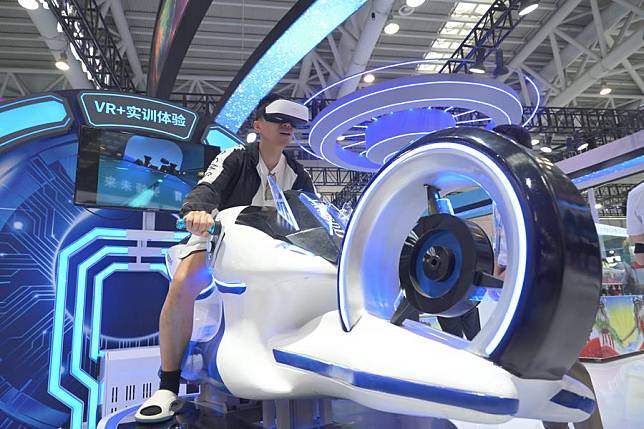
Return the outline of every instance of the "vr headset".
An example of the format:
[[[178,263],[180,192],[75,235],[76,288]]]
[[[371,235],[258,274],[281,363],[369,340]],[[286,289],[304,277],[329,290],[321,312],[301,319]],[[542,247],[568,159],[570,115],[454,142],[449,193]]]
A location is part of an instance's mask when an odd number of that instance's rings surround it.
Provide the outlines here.
[[[264,118],[266,121],[279,124],[288,123],[295,127],[301,127],[307,124],[309,120],[309,111],[307,107],[298,103],[288,100],[280,99],[274,101],[261,110],[258,116]]]

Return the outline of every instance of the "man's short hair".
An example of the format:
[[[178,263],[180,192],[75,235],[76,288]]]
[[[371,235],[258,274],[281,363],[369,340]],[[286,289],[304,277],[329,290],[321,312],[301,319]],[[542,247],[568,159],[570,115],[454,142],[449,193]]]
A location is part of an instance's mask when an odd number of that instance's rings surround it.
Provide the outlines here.
[[[523,127],[519,125],[513,124],[503,124],[505,125],[500,125],[494,128],[493,131],[510,138],[519,144],[527,148],[531,148],[531,135],[529,131]]]
[[[255,110],[254,115],[254,120],[258,120],[263,118],[266,107],[273,102],[277,100],[284,99],[285,97],[273,93],[268,95],[261,99],[258,105]]]

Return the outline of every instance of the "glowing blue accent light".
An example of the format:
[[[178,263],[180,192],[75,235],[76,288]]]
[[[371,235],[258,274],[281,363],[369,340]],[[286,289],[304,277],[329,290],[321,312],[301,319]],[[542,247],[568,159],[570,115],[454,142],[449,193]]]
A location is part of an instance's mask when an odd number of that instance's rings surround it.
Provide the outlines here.
[[[483,102],[478,100],[461,98],[429,98],[425,99],[418,99],[395,103],[375,108],[350,118],[337,125],[323,137],[320,149],[321,154],[328,162],[341,168],[345,168],[331,161],[325,152],[325,142],[328,145],[335,145],[335,142],[327,143],[329,135],[330,135],[338,129],[345,125],[354,121],[357,117],[361,116],[365,113],[371,113],[383,109],[396,107],[419,102],[446,101],[457,101],[472,102],[482,104],[501,112],[506,118],[509,124],[511,121],[510,116],[503,110],[489,103]],[[341,105],[328,113],[315,124],[309,135],[313,132],[313,129],[317,126],[328,116],[345,105]],[[368,96],[375,95],[386,90],[368,94]],[[365,96],[350,101],[356,101]],[[402,87],[411,86],[409,85],[405,85]]]
[[[487,121],[491,120],[491,118],[480,118],[482,119],[477,119],[461,121],[457,121],[456,124],[473,123]]]
[[[87,407],[87,428],[92,429],[96,427],[96,421],[98,405],[98,383],[88,374],[81,367],[82,348],[84,335],[83,329],[86,285],[87,279],[87,270],[108,255],[127,255],[128,249],[125,247],[108,246],[103,248],[81,263],[77,269],[77,284],[75,306],[72,341],[71,366],[70,373],[84,385],[88,389],[89,395]]]
[[[78,251],[97,238],[107,238],[126,239],[126,231],[104,228],[98,228],[93,230],[65,248],[59,253],[58,267],[56,275],[56,290],[51,350],[50,365],[48,381],[48,392],[53,396],[71,409],[70,429],[78,429],[82,428],[83,412],[83,402],[69,393],[60,383],[62,364],[62,356],[66,294],[69,258]]]
[[[176,228],[182,230],[186,228],[185,221],[185,219],[181,218],[176,220]],[[216,227],[215,225],[211,225],[207,230],[208,234],[214,235],[216,232]]]
[[[245,77],[228,100],[218,115],[215,121],[232,131],[237,132],[245,120],[257,105],[260,100],[309,52],[326,36],[364,4],[367,0],[316,0],[301,16],[270,48]]]
[[[191,234],[188,232],[181,231],[179,232],[175,232],[174,234],[174,238],[178,241],[182,240]],[[168,251],[165,249],[164,249],[164,250]]]
[[[55,281],[56,287],[54,315],[48,384],[48,392],[71,409],[70,429],[82,429],[84,403],[59,384],[62,370],[63,343],[68,270],[70,258],[89,244],[98,239],[124,240],[128,239],[126,230],[105,228],[96,228],[61,250],[59,254]],[[110,246],[102,249],[79,265],[77,269],[77,286],[72,338],[71,374],[89,389],[88,410],[97,410],[99,396],[98,383],[81,369],[81,364],[85,296],[87,269],[109,254],[126,256],[128,251],[127,247]],[[96,361],[99,355],[98,344],[99,344],[102,297],[102,284],[109,275],[116,271],[128,270],[128,265],[124,263],[116,263],[109,266],[98,274],[93,282],[95,290],[93,295],[90,346],[90,358]],[[88,415],[88,428],[95,428],[96,413],[91,411]],[[163,272],[167,277],[165,264],[149,264],[150,269]],[[183,238],[187,233],[177,233]],[[173,241],[171,238],[163,241]]]
[[[396,111],[382,117],[380,121],[371,124],[366,131],[367,158],[376,163],[382,163],[385,157],[398,151],[409,144],[413,137],[428,134],[434,131],[455,126],[454,118],[450,114],[438,109],[412,109],[410,110]]]
[[[452,116],[455,118],[468,114],[474,113],[477,111],[475,110],[471,110],[464,112],[463,112]]]
[[[333,219],[330,214],[325,204],[317,200],[311,198],[302,192],[299,196],[299,198],[302,202],[316,218],[320,224],[324,225],[329,235],[333,235]]]
[[[209,128],[207,134],[203,140],[205,144],[212,146],[217,146],[223,151],[229,148],[238,146],[244,143],[243,142],[230,133],[225,131],[226,130],[216,124],[215,126]]]
[[[90,358],[96,362],[100,356],[99,346],[101,329],[102,307],[103,287],[105,279],[112,275],[115,272],[124,271],[128,271],[130,265],[126,263],[113,263],[104,269],[94,277],[94,286],[92,310],[92,322],[90,346]],[[165,264],[153,263],[148,265],[151,270],[163,273],[165,277],[168,277],[167,270]],[[163,251],[168,249],[159,249]]]
[[[97,362],[100,355],[99,350],[99,345],[101,326],[102,300],[103,294],[103,286],[105,279],[115,272],[120,271],[127,271],[128,267],[128,263],[113,263],[100,272],[94,277],[94,290],[93,297],[92,320],[92,325],[90,345],[90,358],[96,362]]]
[[[66,130],[70,124],[72,119],[68,114],[63,99],[52,95],[46,95],[26,99],[22,99],[12,102],[0,105],[0,147],[21,139],[37,134],[45,133],[57,130]],[[15,133],[19,133],[10,139],[7,138]]]
[[[365,144],[366,144],[366,141],[360,141],[358,142],[342,146],[342,149],[345,149],[358,146]]]
[[[80,103],[88,123],[93,126],[101,128],[109,128],[113,127],[120,128],[127,128],[148,131],[169,136],[169,137],[181,140],[189,140],[198,121],[197,114],[189,110],[170,103],[154,99],[132,95],[108,93],[111,98],[120,98],[134,100],[140,100],[148,103],[152,102],[156,105],[160,105],[169,107],[174,110],[179,110],[184,114],[193,118],[190,128],[184,133],[180,134],[161,129],[160,127],[150,127],[143,125],[135,125],[116,122],[112,124],[104,123],[97,124],[92,121],[90,110],[88,109],[85,98],[89,96],[98,96],[105,95],[100,92],[86,92],[80,95]],[[150,123],[149,122],[141,122],[143,123]]]
[[[369,156],[370,152],[379,146],[388,143],[389,141],[405,137],[409,137],[416,136],[418,137],[426,135],[436,130],[430,131],[424,131],[407,133],[396,135],[392,137],[382,140],[378,142],[365,151],[366,156]],[[399,152],[399,149],[389,154],[384,158],[383,164],[387,162],[392,158],[396,156]]]
[[[537,99],[535,106],[531,114],[528,118],[523,124],[522,126],[524,127],[534,118],[537,113],[540,106],[541,101],[541,97],[539,89],[534,81],[529,76],[525,75],[525,79],[531,84],[534,89]]]
[[[640,171],[644,170],[644,155],[634,158],[614,165],[576,178],[571,181],[580,189],[584,189],[585,182],[592,180],[597,180],[603,177],[612,175],[623,170],[630,170],[637,171],[638,167]]]
[[[240,295],[244,293],[247,289],[247,285],[243,283],[226,283],[219,280],[215,280],[217,289],[221,293]]]
[[[298,224],[292,212],[291,208],[278,184],[275,181],[272,176],[269,175],[267,178],[268,182],[275,204],[277,211],[281,218],[287,222],[293,229],[298,230],[300,229]]]

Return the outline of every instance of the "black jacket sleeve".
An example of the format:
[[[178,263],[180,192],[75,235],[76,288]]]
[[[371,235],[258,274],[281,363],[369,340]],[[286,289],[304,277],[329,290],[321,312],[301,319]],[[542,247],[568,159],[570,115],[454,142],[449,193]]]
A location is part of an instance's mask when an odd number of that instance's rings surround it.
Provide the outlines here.
[[[306,192],[312,193],[316,194],[316,191],[312,181],[311,177],[301,164],[297,163],[296,166],[296,170],[297,178],[295,182],[292,187],[293,190],[300,190]]]
[[[228,187],[232,185],[234,178],[239,177],[243,164],[243,147],[235,147],[224,151],[217,156],[210,165],[205,173],[204,177],[200,180],[195,188],[185,197],[180,213],[182,217],[191,211],[205,211],[210,213],[215,209],[220,209],[222,202],[222,196]]]

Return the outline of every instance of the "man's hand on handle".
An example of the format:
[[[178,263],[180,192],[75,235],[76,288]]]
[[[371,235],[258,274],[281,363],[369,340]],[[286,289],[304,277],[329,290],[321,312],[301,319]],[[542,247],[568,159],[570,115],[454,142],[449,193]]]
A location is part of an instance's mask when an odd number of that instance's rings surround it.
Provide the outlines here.
[[[183,218],[185,222],[185,226],[188,231],[195,235],[205,237],[209,235],[208,229],[214,225],[214,216],[207,212],[203,211],[191,211]]]

